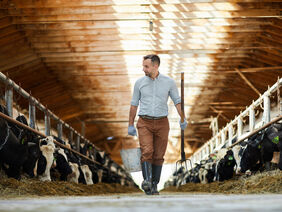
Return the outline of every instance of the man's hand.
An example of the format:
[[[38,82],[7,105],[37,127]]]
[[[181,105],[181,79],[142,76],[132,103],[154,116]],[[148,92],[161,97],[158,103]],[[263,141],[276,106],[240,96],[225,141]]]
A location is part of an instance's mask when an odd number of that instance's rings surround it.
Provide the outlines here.
[[[187,122],[185,118],[183,123],[182,121],[181,123],[181,119],[179,122],[181,129],[182,130],[184,130],[187,126],[188,123]]]
[[[137,135],[136,130],[134,126],[135,125],[130,125],[132,126],[128,126],[128,135],[135,136]]]

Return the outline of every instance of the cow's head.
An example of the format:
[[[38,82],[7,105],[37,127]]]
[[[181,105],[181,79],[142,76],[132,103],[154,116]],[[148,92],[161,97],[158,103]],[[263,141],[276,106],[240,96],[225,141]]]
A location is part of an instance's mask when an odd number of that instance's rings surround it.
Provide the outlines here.
[[[242,146],[240,151],[239,154],[240,158],[241,156],[240,167],[241,168],[240,172],[244,173],[249,169],[250,169],[260,160],[261,152],[261,143],[264,137],[264,133],[258,133],[257,135],[253,136],[246,142],[245,146]]]

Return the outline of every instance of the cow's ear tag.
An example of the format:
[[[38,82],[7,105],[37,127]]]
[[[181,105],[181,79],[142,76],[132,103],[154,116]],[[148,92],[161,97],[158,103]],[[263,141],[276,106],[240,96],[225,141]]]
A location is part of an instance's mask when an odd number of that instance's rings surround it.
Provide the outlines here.
[[[92,146],[89,146],[89,149],[92,150]]]
[[[215,160],[215,159],[218,157],[214,156],[211,158]]]
[[[233,158],[234,157],[230,156],[229,155],[228,160],[233,160]]]
[[[261,149],[261,145],[258,145],[258,149]]]
[[[277,136],[273,138],[272,141],[273,143],[278,144],[279,142],[279,136]]]
[[[21,143],[22,144],[24,144],[25,139],[23,137]]]

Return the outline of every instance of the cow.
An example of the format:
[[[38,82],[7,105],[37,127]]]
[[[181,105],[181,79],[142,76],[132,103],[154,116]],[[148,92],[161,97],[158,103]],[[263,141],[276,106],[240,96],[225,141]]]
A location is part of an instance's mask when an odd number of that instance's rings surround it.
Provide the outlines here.
[[[58,147],[54,153],[54,157],[56,162],[56,166],[53,168],[56,169],[60,174],[60,180],[65,181],[67,181],[67,176],[72,173],[72,169],[68,161],[67,155],[65,153],[64,149]]]
[[[41,153],[37,163],[37,175],[41,181],[51,181],[50,170],[53,164],[54,160],[54,155],[53,155],[55,151],[55,145],[53,141],[53,137],[51,136],[49,136],[45,138],[40,140],[40,147]]]
[[[75,163],[69,162],[69,164],[72,170],[72,173],[71,174],[67,176],[67,181],[77,183],[79,183],[79,175],[80,177],[79,167],[77,163]]]
[[[236,164],[236,161],[234,157],[232,149],[223,148],[219,150],[218,151],[216,154],[216,159],[215,172],[214,181],[222,181],[227,180],[232,178],[234,174],[234,168]]]
[[[92,177],[92,173],[88,165],[82,165],[81,168],[82,171],[84,176],[85,181],[87,185],[92,185],[93,183]]]
[[[36,164],[41,154],[39,143],[39,139],[41,138],[36,138],[30,142],[28,142],[28,157],[26,161],[24,162],[23,167],[23,171],[27,174],[32,178],[36,176],[37,175],[35,167],[36,167]]]
[[[277,124],[272,124],[265,132],[266,135],[265,136],[263,140],[261,145],[261,149],[263,157],[263,163],[266,163],[266,167],[268,171],[270,167],[270,161],[272,160],[274,151],[275,152],[280,152],[280,158],[278,163],[278,167],[281,171],[282,169],[282,123],[275,123]]]
[[[217,180],[221,181],[228,180],[232,178],[234,174],[234,168],[236,164],[236,160],[234,158],[233,151],[231,150],[227,150],[227,151],[223,158],[220,159],[217,164],[216,168],[215,172],[216,170],[215,176]]]
[[[8,176],[16,179],[20,179],[20,175],[22,167],[25,161],[27,160],[28,156],[28,142],[26,141],[20,142],[14,134],[9,125],[7,121],[0,117],[0,136],[1,134],[0,143],[0,164],[2,164],[2,167],[5,172]],[[8,113],[5,107],[1,105],[0,108],[0,112],[1,112],[7,115]]]
[[[213,180],[215,175],[215,163],[213,162],[207,162],[206,164],[202,165],[202,166],[199,171],[199,177],[202,184],[210,183],[214,181]]]
[[[266,162],[268,168],[268,163],[271,161],[273,156],[272,147],[269,148],[269,142],[267,136],[267,135],[271,135],[270,130],[263,130],[252,136],[245,142],[241,144],[241,147],[239,153],[239,157],[241,158],[239,168],[238,166],[238,171],[242,173],[244,173],[249,170],[251,172],[256,172],[260,169],[262,171],[264,167],[263,166]]]

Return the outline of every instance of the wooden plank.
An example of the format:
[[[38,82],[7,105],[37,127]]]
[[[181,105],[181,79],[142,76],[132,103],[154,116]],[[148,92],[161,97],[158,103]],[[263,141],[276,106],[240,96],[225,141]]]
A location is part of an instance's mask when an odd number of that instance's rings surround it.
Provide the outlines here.
[[[49,51],[54,52],[58,51],[61,52],[83,52],[87,51],[96,52],[122,52],[129,51],[127,52],[136,51],[148,51],[148,53],[153,51],[156,52],[183,51],[188,50],[197,50],[195,51],[201,50],[205,51],[218,50],[222,50],[227,48],[250,49],[256,49],[259,44],[253,43],[246,43],[242,44],[238,42],[239,43],[227,44],[206,44],[208,45],[200,44],[186,44],[182,46],[176,45],[178,44],[172,45],[167,45],[155,46],[150,44],[145,46],[146,45],[130,46],[131,45],[124,46],[120,45],[110,46],[96,46],[94,42],[91,46],[87,46],[87,42],[78,42],[73,46],[67,47],[67,44],[57,44],[53,43],[47,48],[45,44],[36,44],[35,47],[38,51],[43,52]],[[268,46],[271,48],[277,48],[277,46]]]
[[[138,12],[116,13],[114,10],[110,13],[93,13],[89,12],[89,14],[81,13],[83,14],[75,14],[57,15],[35,16],[16,16],[13,21],[18,24],[30,23],[43,22],[50,22],[73,21],[93,21],[130,20],[185,20],[197,18],[210,19],[227,18],[234,18],[257,17],[263,17],[261,18],[270,17],[281,17],[281,13],[280,9],[248,9],[250,10],[234,11],[231,12],[227,11],[218,11],[214,10],[212,13],[203,11],[175,12]]]
[[[257,0],[246,0],[248,1],[240,0],[227,0],[223,2],[226,4],[223,4],[222,0],[201,0],[201,4],[196,0],[166,0],[165,2],[161,0],[150,1],[148,0],[137,0],[133,1],[129,0],[115,0],[114,2],[111,0],[97,0],[93,1],[87,0],[82,1],[76,0],[71,1],[65,0],[37,0],[35,3],[34,0],[26,0],[23,2],[20,0],[14,0],[12,5],[18,8],[43,8],[66,7],[84,7],[103,6],[126,5],[149,5],[154,4],[152,5],[167,4],[179,4],[180,6],[189,5],[194,6],[190,9],[202,8],[206,5],[207,10],[214,8],[222,7],[225,8],[229,5],[229,8],[236,3],[244,3],[248,2],[251,3],[253,2],[256,4]],[[270,3],[271,2],[281,2],[281,0],[261,0],[260,2]]]
[[[84,40],[95,41],[103,41],[126,40],[154,40],[152,41],[161,40],[162,42],[167,41],[178,39],[182,40],[191,38],[206,39],[219,39],[228,40],[232,39],[253,38],[260,34],[254,32],[250,33],[209,33],[203,36],[203,33],[165,33],[155,34],[157,33],[151,34],[118,34],[118,33],[110,35],[94,35],[90,34],[72,35],[61,35],[57,36],[50,33],[48,34],[42,34],[40,32],[36,33],[29,33],[28,35],[30,42],[42,42],[46,43],[51,42],[64,42]]]
[[[9,13],[14,16],[18,16],[22,15],[27,16],[53,16],[57,15],[80,14],[96,14],[111,13],[109,14],[118,13],[141,13],[160,12],[164,11],[169,12],[179,12],[202,11],[215,11],[213,10],[222,11],[237,11],[249,9],[249,10],[260,9],[281,9],[281,4],[272,2],[257,2],[246,4],[234,4],[231,6],[227,3],[222,3],[201,3],[167,4],[161,4],[139,5],[138,4],[132,5],[122,5],[114,6],[116,5],[92,6],[69,7],[65,7],[36,8],[36,10],[28,8],[24,8],[18,9],[10,8]],[[3,11],[3,15],[7,14],[7,10]]]
[[[100,30],[106,33],[135,33],[133,34],[140,33],[152,33],[148,29],[148,21],[85,21],[81,22],[73,21],[67,22],[45,23],[24,24],[19,27],[25,30],[44,30],[42,31],[51,30],[63,30],[61,29],[68,30]],[[261,31],[259,25],[245,24],[246,25],[223,26],[216,26],[209,28],[209,32],[252,32]],[[163,32],[176,33],[185,31],[186,32],[206,32],[207,30],[206,26],[202,26],[194,27],[197,25],[191,25],[186,26],[162,26],[154,27],[154,32],[159,33]],[[19,24],[21,23],[14,22],[14,24]]]
[[[19,66],[20,66],[33,61],[38,59],[39,58],[35,55],[32,55],[28,56],[24,55],[26,56],[23,56],[21,60],[19,60],[15,61],[15,60],[8,63],[5,62],[5,64],[2,63],[0,66],[0,70],[3,71]]]
[[[12,18],[8,16],[8,17],[1,18],[0,21],[0,29],[2,29],[10,26],[11,24],[12,26]]]

